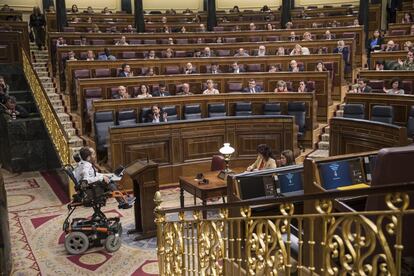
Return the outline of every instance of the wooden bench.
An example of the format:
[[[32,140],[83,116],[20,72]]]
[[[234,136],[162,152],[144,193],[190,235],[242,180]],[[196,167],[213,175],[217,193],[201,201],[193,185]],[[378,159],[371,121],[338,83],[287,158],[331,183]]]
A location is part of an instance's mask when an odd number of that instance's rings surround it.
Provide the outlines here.
[[[9,64],[16,63],[20,64],[22,61],[22,54],[21,49],[23,40],[23,36],[22,32],[14,31],[0,31],[0,64]]]
[[[405,51],[398,51],[386,52],[381,51],[381,52],[371,52],[370,68],[375,69],[375,65],[377,61],[385,61],[389,63],[390,62],[396,62],[399,60],[397,59],[405,60],[407,56],[407,52]]]
[[[414,23],[392,23],[388,24],[388,33],[390,36],[394,36],[399,35],[399,36],[410,35],[411,27]],[[394,31],[398,31],[397,30],[405,31],[405,33],[403,34],[397,33],[393,34]],[[399,22],[401,22],[400,20]]]
[[[330,156],[363,152],[377,150],[388,147],[404,146],[408,145],[407,129],[405,127],[366,120],[342,118],[332,118],[330,121],[330,148],[329,152]]]
[[[258,31],[253,32],[249,31],[231,32],[216,32],[194,33],[173,33],[167,34],[163,33],[151,34],[119,34],[119,37],[111,33],[48,33],[48,46],[49,56],[53,57],[56,47],[55,42],[59,37],[63,37],[66,41],[67,44],[75,44],[73,40],[79,40],[82,35],[89,41],[96,40],[103,40],[105,45],[114,45],[114,39],[119,39],[123,35],[125,36],[127,41],[134,40],[141,42],[145,40],[157,40],[155,41],[168,40],[169,36],[175,39],[188,39],[190,42],[201,38],[208,42],[215,42],[217,37],[228,38],[236,38],[238,42],[249,42],[253,36],[256,41],[267,41],[271,38],[277,40],[287,40],[293,30],[298,36],[302,36],[305,31],[310,31],[313,35],[322,36],[328,28],[319,28],[317,29],[294,29],[290,30]],[[336,39],[341,39],[343,35],[354,35],[355,44],[356,66],[360,66],[362,63],[362,56],[365,46],[365,35],[361,26],[357,27],[345,27],[329,28],[330,32],[337,35]],[[306,42],[298,40],[297,43],[302,44]],[[168,47],[172,45],[164,45]],[[323,43],[327,42],[325,39]],[[348,39],[352,39],[350,36]],[[319,45],[323,47],[325,45]]]
[[[29,48],[30,50],[29,43],[29,37],[28,26],[28,22],[16,21],[9,21],[1,20],[0,23],[0,28],[5,28],[6,31],[9,28],[11,28],[11,30],[21,32],[22,34],[22,44],[25,50],[29,53]]]
[[[75,70],[81,70],[90,69],[90,77],[96,77],[96,69],[101,69],[106,68],[111,70],[111,77],[116,77],[123,63],[129,64],[135,76],[142,76],[146,69],[153,67],[157,75],[167,75],[166,70],[179,65],[180,75],[186,63],[191,62],[193,67],[197,68],[197,72],[204,74],[207,72],[207,67],[214,63],[218,64],[224,75],[235,60],[249,72],[249,65],[255,67],[260,66],[261,72],[267,72],[270,65],[275,65],[280,67],[283,71],[288,72],[290,61],[294,59],[303,65],[304,71],[314,72],[318,61],[323,60],[327,65],[331,66],[332,88],[331,94],[333,100],[341,100],[341,87],[344,82],[344,68],[342,56],[339,54],[328,54],[326,55],[285,56],[246,57],[225,57],[203,58],[193,58],[146,60],[128,60],[106,61],[68,61],[66,67],[66,94],[73,94],[75,88],[72,86],[75,80]],[[239,75],[230,73],[236,80]]]
[[[200,105],[202,118],[209,118],[208,107],[211,104],[215,104],[220,103],[224,104],[227,116],[233,116],[235,113],[235,103],[240,102],[250,102],[252,106],[252,115],[264,115],[264,103],[281,103],[281,115],[287,115],[288,102],[304,102],[306,107],[306,129],[303,136],[298,139],[304,147],[311,148],[316,142],[313,136],[313,130],[318,127],[317,118],[317,104],[314,93],[257,93],[255,94],[245,93],[232,94],[206,95],[177,96],[165,97],[157,97],[142,99],[129,99],[125,100],[115,99],[97,100],[92,103],[93,108],[90,113],[84,112],[79,121],[80,129],[80,133],[83,134],[85,139],[91,138],[91,143],[94,143],[95,131],[93,121],[93,116],[89,117],[92,113],[104,111],[112,111],[115,119],[119,111],[128,110],[134,110],[139,122],[144,108],[150,108],[152,105],[157,104],[162,107],[167,106],[176,106],[177,114],[180,119],[184,119],[185,106],[197,104]]]
[[[360,77],[369,80],[378,80],[383,81],[387,88],[391,88],[391,84],[390,81],[395,78],[398,78],[402,82],[402,86],[405,90],[405,94],[414,94],[414,71],[387,70],[387,71],[364,70],[360,72]]]
[[[217,85],[217,89],[222,93],[229,93],[229,86],[236,84],[235,86],[247,87],[249,79],[255,79],[257,84],[262,86],[264,92],[272,91],[276,88],[276,83],[280,80],[285,80],[293,83],[295,89],[301,80],[306,81],[313,81],[315,85],[315,95],[318,105],[317,117],[319,122],[327,122],[328,116],[328,108],[332,103],[330,89],[330,81],[328,72],[302,72],[298,73],[286,72],[280,72],[276,73],[243,73],[235,75],[233,74],[209,74],[201,75],[197,74],[191,75],[178,75],[145,77],[116,78],[84,79],[78,79],[76,83],[77,84],[76,95],[72,100],[76,99],[77,103],[72,111],[80,117],[86,109],[86,89],[100,90],[101,95],[94,98],[108,99],[112,98],[112,89],[116,90],[119,85],[124,85],[132,95],[133,90],[141,84],[145,84],[150,87],[157,86],[163,82],[172,95],[175,95],[177,87],[183,83],[189,83],[191,92],[195,94],[200,94],[204,89],[203,87],[207,79],[212,79]]]
[[[414,106],[414,96],[408,95],[388,95],[384,93],[348,93],[345,98],[345,102],[351,104],[363,104],[365,111],[365,119],[371,118],[371,111],[373,106],[377,105],[388,106],[392,106],[394,110],[394,124],[402,126],[407,126],[408,117],[411,106]]]
[[[232,157],[230,167],[246,167],[255,160],[257,144],[267,143],[275,154],[287,149],[298,153],[296,139],[297,133],[294,118],[289,116],[255,116],[253,117],[237,117],[217,118],[188,121],[180,121],[165,123],[140,125],[136,127],[112,127],[110,131],[108,155],[109,166],[113,169],[121,165],[126,165],[138,159],[143,159],[147,157],[159,164],[159,184],[176,183],[179,176],[194,176],[198,173],[210,170],[212,156],[218,153],[224,142],[230,143],[236,150]]]

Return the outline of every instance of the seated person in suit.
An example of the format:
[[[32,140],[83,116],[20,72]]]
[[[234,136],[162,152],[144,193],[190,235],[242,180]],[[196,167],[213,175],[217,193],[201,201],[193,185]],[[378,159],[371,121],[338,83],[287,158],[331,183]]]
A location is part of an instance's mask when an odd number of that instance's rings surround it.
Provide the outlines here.
[[[148,115],[145,121],[147,123],[155,123],[166,122],[168,121],[167,116],[169,115],[165,112],[163,112],[161,108],[157,105],[154,105],[151,107],[151,111]]]
[[[147,76],[156,76],[156,74],[154,70],[154,67],[152,67],[148,68],[148,69],[145,73],[144,75]]]
[[[249,24],[249,30],[251,31],[255,31],[256,29],[256,27],[255,22],[254,24],[253,22]]]
[[[111,54],[109,49],[108,48],[104,48],[104,53],[102,53],[102,54],[98,56],[98,60],[116,60],[116,57]]]
[[[125,33],[134,33],[135,31],[133,27],[131,26],[133,25],[127,25],[127,27],[122,31]]]
[[[254,79],[250,79],[249,82],[249,86],[244,88],[243,91],[243,92],[254,93],[262,92],[262,88],[260,86],[256,85],[256,83]]]
[[[324,35],[324,39],[329,40],[331,40],[335,37],[331,34],[330,30],[327,30]]]
[[[257,51],[256,57],[257,56],[266,56],[266,47],[264,45],[260,45]]]
[[[3,76],[0,76],[0,103],[3,104],[4,104],[7,96],[8,96],[9,90],[9,85],[7,85]]]
[[[270,65],[269,68],[268,72],[272,73],[281,71],[280,67],[277,65]]]
[[[290,53],[290,55],[310,55],[310,52],[308,48],[306,47],[302,47],[301,45],[297,44],[296,44],[294,48]]]
[[[399,95],[403,95],[404,94],[404,90],[400,87],[401,83],[399,79],[395,78],[393,78],[390,83],[391,85],[391,89],[386,89],[386,87],[383,88],[384,92],[387,94]]]
[[[157,59],[157,58],[156,54],[154,50],[150,50],[148,54],[145,58],[146,59]]]
[[[278,163],[279,166],[282,167],[293,165],[296,165],[295,160],[293,152],[290,150],[285,150],[281,153],[281,157]]]
[[[245,57],[250,55],[242,48],[239,48],[237,52],[234,56],[237,57]]]
[[[118,89],[118,94],[114,96],[116,97],[114,98],[121,99],[129,99],[130,97],[130,96],[125,86],[119,86]]]
[[[153,96],[150,94],[148,86],[144,84],[141,84],[140,86],[140,90],[138,95],[135,97],[140,98],[149,98]]]
[[[89,44],[86,37],[85,36],[81,36],[80,39],[80,46],[85,46],[89,45]]]
[[[104,7],[104,9],[100,12],[103,14],[108,15],[112,13],[112,11],[110,11],[108,7]]]
[[[215,56],[213,52],[211,51],[210,47],[205,47],[201,55],[203,57],[213,57]]]
[[[88,50],[87,53],[87,55],[86,60],[89,61],[94,61],[95,59],[95,55],[93,51],[92,50]]]
[[[125,63],[121,65],[121,70],[118,75],[117,77],[131,77],[133,76],[133,72],[131,70],[130,65],[129,65]]]
[[[205,25],[204,24],[200,24],[199,27],[198,31],[201,32],[206,32],[207,31]]]
[[[96,154],[93,148],[88,147],[84,147],[80,149],[79,154],[80,159],[77,166],[74,170],[74,176],[78,182],[85,180],[89,183],[99,182],[103,185],[105,185],[113,192],[120,192],[115,182],[111,181],[109,177],[97,172],[95,166],[96,158]],[[135,197],[115,197],[119,204],[117,208],[123,209],[127,209],[132,207],[135,201]]]
[[[318,61],[315,69],[316,72],[324,72],[328,71],[327,69],[322,61]]]
[[[286,29],[293,29],[293,23],[290,21],[286,23],[285,26]]]
[[[126,42],[126,38],[125,36],[121,36],[120,40],[116,42],[116,44],[114,45],[119,46],[125,46],[130,45]]]
[[[19,105],[17,105],[16,98],[13,96],[7,96],[5,99],[5,104],[1,104],[0,107],[2,110],[2,114],[3,112],[9,121],[11,119],[14,120],[18,118],[27,118],[29,115],[28,111],[23,107]]]
[[[354,88],[352,92],[351,90],[350,92],[359,93],[370,93],[372,90],[373,89],[369,86],[367,84],[368,81],[365,79],[359,79],[358,82],[357,87]]]
[[[386,52],[396,51],[397,49],[397,48],[393,40],[389,40],[386,45],[385,49],[383,50]]]
[[[404,61],[403,61],[400,59],[398,59],[398,61],[399,65],[398,70],[405,70],[414,71],[414,53],[411,49],[407,54],[407,59]]]
[[[163,83],[159,84],[159,89],[153,92],[152,95],[155,97],[159,97],[170,96],[170,92],[167,91],[166,88],[165,84],[161,84]]]
[[[296,35],[294,31],[290,32],[288,39],[288,41],[296,41],[297,40]]]
[[[347,47],[345,47],[345,42],[343,40],[339,40],[337,43],[337,47],[335,49],[334,47],[333,53],[341,53],[343,57],[343,58],[347,65],[349,62],[349,51]]]
[[[219,74],[222,73],[221,69],[220,69],[218,64],[217,63],[213,63],[208,69],[207,67],[207,73],[215,74]]]
[[[190,62],[188,62],[185,67],[184,69],[184,73],[187,74],[193,74],[197,73],[196,69],[194,68]]]
[[[278,47],[278,49],[276,53],[277,56],[284,56],[286,55],[285,48],[283,47]]]
[[[164,58],[173,58],[174,56],[174,51],[170,48],[169,48],[165,51]]]
[[[233,62],[231,69],[231,71],[229,72],[234,73],[238,73],[236,74],[243,72],[245,72],[244,68],[239,65],[238,64],[237,62]]]
[[[192,91],[191,93],[190,90],[190,85],[187,83],[183,83],[183,84],[181,88],[182,91],[177,94],[178,95],[182,96],[193,95]]]
[[[289,71],[292,72],[299,72],[304,71],[302,70],[304,69],[299,67],[297,62],[295,61],[297,60],[292,60],[289,65]]]
[[[301,93],[308,92],[308,89],[307,89],[305,81],[300,81],[299,84],[298,90],[297,92]]]
[[[219,94],[219,90],[214,88],[214,84],[213,80],[209,79],[211,80],[207,80],[206,85],[207,83],[207,90],[206,88],[203,92],[204,95],[216,94]]]
[[[247,168],[247,171],[256,171],[266,169],[272,169],[277,167],[276,162],[274,158],[271,150],[269,146],[265,144],[259,144],[257,148],[257,153],[258,155],[256,161],[251,165]]]
[[[286,92],[288,92],[287,85],[285,81],[281,80],[280,79],[277,83],[276,88],[274,90],[275,93]]]

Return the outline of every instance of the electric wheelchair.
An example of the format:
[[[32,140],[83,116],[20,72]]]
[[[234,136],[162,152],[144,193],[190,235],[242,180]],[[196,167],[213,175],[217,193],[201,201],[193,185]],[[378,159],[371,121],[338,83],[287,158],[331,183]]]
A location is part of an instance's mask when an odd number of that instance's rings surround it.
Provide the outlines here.
[[[108,252],[116,252],[121,246],[122,242],[121,238],[122,230],[122,226],[118,217],[112,218],[107,218],[100,208],[106,205],[107,198],[116,197],[123,197],[122,193],[110,191],[107,187],[100,182],[88,183],[85,181],[78,182],[74,175],[72,165],[66,165],[63,169],[68,176],[75,184],[75,188],[76,194],[73,195],[73,199],[68,205],[69,213],[63,224],[63,230],[66,234],[65,241],[65,248],[69,254],[82,254],[90,247],[104,246]],[[73,218],[70,222],[70,217],[78,206],[92,207],[94,212],[91,218]]]

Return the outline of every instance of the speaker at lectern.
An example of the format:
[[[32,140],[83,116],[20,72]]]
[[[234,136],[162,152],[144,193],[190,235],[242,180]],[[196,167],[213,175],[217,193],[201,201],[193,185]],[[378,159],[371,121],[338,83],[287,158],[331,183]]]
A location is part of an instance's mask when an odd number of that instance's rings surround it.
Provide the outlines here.
[[[159,190],[159,181],[158,164],[148,159],[146,160],[138,160],[133,162],[126,167],[119,183],[120,187],[124,190],[131,191],[132,189],[136,199],[134,207],[135,223],[135,229],[128,233],[136,233],[141,234],[135,239],[145,239],[156,235],[156,226],[154,220],[154,212],[155,204],[153,200],[156,192]]]

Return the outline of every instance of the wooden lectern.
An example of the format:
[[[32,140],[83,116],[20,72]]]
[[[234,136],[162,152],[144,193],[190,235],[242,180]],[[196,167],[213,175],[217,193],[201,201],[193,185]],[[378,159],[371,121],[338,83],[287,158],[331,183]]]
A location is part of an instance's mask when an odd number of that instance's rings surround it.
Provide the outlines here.
[[[135,229],[128,233],[139,233],[140,235],[135,240],[150,238],[156,235],[156,225],[154,221],[154,212],[155,204],[153,200],[155,194],[159,189],[159,181],[158,164],[157,164],[150,160],[137,160],[126,167],[122,178],[119,183],[123,190],[133,190],[134,196],[137,198],[134,206],[135,224]]]

